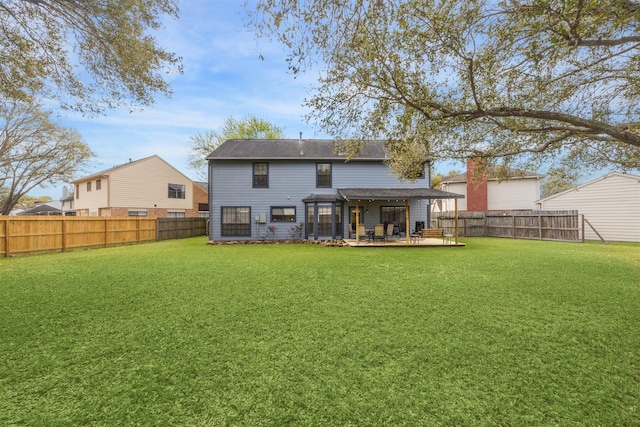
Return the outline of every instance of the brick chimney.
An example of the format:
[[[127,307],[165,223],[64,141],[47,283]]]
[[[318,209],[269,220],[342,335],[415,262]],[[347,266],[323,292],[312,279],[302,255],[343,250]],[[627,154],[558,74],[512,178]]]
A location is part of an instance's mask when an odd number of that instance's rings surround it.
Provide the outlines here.
[[[466,197],[467,201],[467,211],[488,211],[488,186],[486,170],[480,170],[476,171],[477,166],[483,161],[480,159],[467,159],[467,193]]]

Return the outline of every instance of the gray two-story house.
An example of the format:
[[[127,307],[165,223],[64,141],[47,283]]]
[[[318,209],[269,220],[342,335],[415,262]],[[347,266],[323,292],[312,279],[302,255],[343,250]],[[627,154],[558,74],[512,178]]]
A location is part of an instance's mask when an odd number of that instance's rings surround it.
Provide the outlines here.
[[[384,144],[378,141],[367,143],[357,156],[349,161],[337,152],[335,141],[314,139],[287,139],[255,140],[226,140],[208,156],[210,240],[234,240],[291,239],[296,230],[301,230],[297,237],[311,239],[340,239],[352,236],[356,220],[368,227],[381,223],[393,223],[395,233],[401,235],[428,224],[431,200],[437,198],[458,198],[463,196],[430,189],[428,167],[414,183],[403,180],[392,174],[386,162]]]

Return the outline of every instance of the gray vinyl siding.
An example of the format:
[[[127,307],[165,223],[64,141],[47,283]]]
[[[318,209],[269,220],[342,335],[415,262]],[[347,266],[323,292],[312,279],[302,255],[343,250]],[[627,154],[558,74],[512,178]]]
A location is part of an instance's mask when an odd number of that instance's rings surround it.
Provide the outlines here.
[[[209,166],[210,200],[210,239],[215,240],[221,238],[221,207],[238,206],[250,206],[252,218],[250,239],[259,239],[267,226],[272,225],[276,227],[274,239],[290,239],[289,228],[294,225],[305,222],[305,205],[301,200],[312,194],[326,194],[335,195],[338,188],[421,188],[428,187],[427,179],[420,179],[413,183],[399,181],[383,162],[332,162],[332,188],[316,188],[316,163],[328,161],[316,160],[294,161],[266,160],[269,164],[269,188],[252,188],[252,165],[255,159],[250,161],[235,160],[211,161]],[[270,223],[271,207],[296,207],[296,221],[292,223],[280,222]],[[379,219],[379,206],[404,206],[404,200],[388,202],[376,202],[369,205],[369,213],[365,215],[365,224],[372,226]],[[410,208],[410,227],[418,220],[426,221],[426,201],[413,201]],[[355,202],[348,202],[344,204],[343,217],[344,236],[347,235],[349,206],[355,206]],[[262,213],[266,218],[266,224],[257,225],[254,219]]]

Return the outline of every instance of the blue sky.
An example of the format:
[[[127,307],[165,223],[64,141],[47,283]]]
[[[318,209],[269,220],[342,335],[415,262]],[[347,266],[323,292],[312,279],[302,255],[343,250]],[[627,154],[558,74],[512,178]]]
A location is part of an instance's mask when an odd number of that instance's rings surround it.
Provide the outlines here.
[[[95,154],[88,167],[79,177],[133,160],[157,154],[192,179],[198,179],[197,173],[188,167],[189,136],[210,130],[219,130],[227,117],[241,119],[247,115],[257,116],[283,128],[287,137],[297,138],[300,132],[307,138],[327,136],[318,133],[316,128],[305,123],[303,102],[318,74],[310,73],[294,78],[288,71],[283,48],[278,44],[256,39],[255,34],[246,28],[246,11],[241,7],[242,0],[181,0],[179,20],[167,20],[166,27],[157,37],[161,45],[183,58],[184,74],[170,76],[173,92],[172,98],[158,96],[155,104],[141,112],[109,111],[106,116],[85,118],[77,114],[63,112],[55,119],[62,125],[76,129]],[[33,189],[29,194],[33,196],[47,195],[59,200],[63,186]]]
[[[62,125],[76,129],[95,154],[86,169],[78,173],[80,177],[133,160],[157,154],[193,180],[203,179],[188,166],[189,140],[191,136],[210,130],[219,130],[227,117],[242,119],[245,115],[257,116],[283,128],[287,137],[296,139],[301,131],[306,139],[327,137],[303,120],[307,110],[301,105],[319,76],[317,72],[307,72],[294,78],[288,70],[283,46],[258,38],[246,27],[247,15],[242,6],[243,0],[181,0],[179,20],[166,19],[166,29],[156,35],[160,44],[183,58],[184,74],[169,76],[173,91],[171,99],[158,95],[155,104],[141,112],[131,113],[127,110],[108,111],[105,116],[90,118],[67,112],[58,112],[57,121]],[[32,196],[48,195],[55,200],[61,198],[63,183],[55,187],[37,188],[28,193]],[[440,163],[435,165],[435,173],[447,173],[453,169],[464,171],[463,163]]]

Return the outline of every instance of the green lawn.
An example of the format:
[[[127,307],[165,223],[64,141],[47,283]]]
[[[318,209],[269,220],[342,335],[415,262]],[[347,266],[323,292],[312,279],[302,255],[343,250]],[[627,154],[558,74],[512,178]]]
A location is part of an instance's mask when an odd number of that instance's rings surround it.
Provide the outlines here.
[[[465,239],[466,248],[342,248],[307,245],[248,245],[206,246],[204,237],[133,246],[0,260],[0,425],[40,426],[115,425],[184,426],[251,425],[487,425],[640,426],[640,244],[578,244],[498,239]]]

